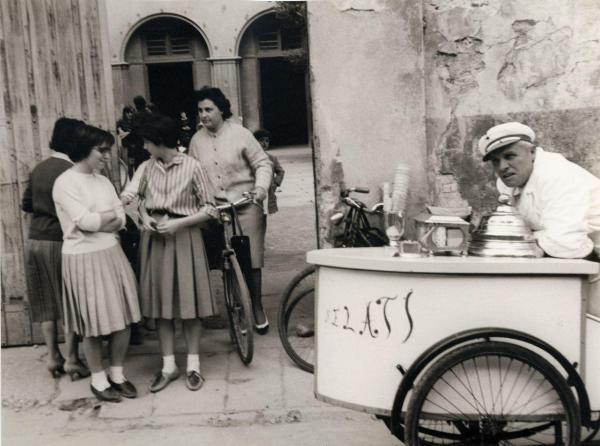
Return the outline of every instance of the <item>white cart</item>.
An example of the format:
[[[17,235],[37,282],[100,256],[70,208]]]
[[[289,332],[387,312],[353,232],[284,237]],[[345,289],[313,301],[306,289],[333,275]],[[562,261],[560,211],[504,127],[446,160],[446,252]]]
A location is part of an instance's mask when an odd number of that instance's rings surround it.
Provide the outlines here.
[[[316,295],[316,348],[315,395],[321,401],[378,415],[384,420],[392,432],[407,444],[498,445],[579,444],[583,426],[591,431],[597,427],[600,408],[600,320],[585,314],[589,275],[598,273],[599,264],[583,260],[456,257],[396,258],[386,256],[384,248],[319,249],[308,253],[307,261],[317,266]]]

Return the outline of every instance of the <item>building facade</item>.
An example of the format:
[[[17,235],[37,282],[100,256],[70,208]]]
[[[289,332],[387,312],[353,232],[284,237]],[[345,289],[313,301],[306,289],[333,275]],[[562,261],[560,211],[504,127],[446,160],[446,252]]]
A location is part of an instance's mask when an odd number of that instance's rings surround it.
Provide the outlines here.
[[[182,110],[194,121],[196,104],[193,103],[193,91],[207,85],[219,87],[230,100],[233,111],[251,131],[266,126],[274,135],[276,144],[308,143],[307,83],[306,70],[289,63],[285,56],[304,46],[304,36],[290,30],[274,11],[274,2],[265,2],[208,0],[123,2],[118,0],[106,0],[108,31],[116,109],[120,110],[138,94],[155,103],[162,113],[177,117]]]

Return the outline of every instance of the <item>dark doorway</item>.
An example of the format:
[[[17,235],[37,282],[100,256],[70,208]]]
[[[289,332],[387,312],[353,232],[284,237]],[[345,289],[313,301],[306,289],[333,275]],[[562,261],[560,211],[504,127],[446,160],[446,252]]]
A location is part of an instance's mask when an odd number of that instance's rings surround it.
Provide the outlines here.
[[[293,65],[283,58],[261,58],[260,62],[262,107],[262,126],[271,132],[271,143],[273,145],[308,144],[307,111],[305,73],[304,69]]]
[[[167,63],[147,64],[150,99],[157,107],[161,113],[171,117],[177,121],[181,111],[185,111],[194,129],[195,127],[196,116],[195,107],[193,100],[193,75],[191,62],[183,62],[179,63]]]

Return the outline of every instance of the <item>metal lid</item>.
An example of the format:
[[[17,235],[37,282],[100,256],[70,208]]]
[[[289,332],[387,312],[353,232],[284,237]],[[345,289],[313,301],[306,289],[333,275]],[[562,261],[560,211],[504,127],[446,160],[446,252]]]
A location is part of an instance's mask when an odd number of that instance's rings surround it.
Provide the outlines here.
[[[489,215],[483,216],[478,227],[472,234],[469,249],[469,254],[478,256],[527,257],[533,258],[542,257],[543,253],[536,243],[532,232],[527,226],[517,209],[512,205],[511,198],[506,195],[501,195],[498,199],[500,204],[496,210]]]

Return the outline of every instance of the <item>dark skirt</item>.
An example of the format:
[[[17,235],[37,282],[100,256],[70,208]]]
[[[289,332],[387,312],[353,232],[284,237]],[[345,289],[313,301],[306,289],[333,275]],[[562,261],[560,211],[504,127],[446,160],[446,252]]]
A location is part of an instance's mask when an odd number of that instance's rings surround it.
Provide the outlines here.
[[[62,305],[61,249],[63,241],[50,241],[29,239],[26,243],[25,257],[26,261],[26,279],[32,322],[56,321],[61,319],[63,314]]]
[[[211,291],[207,258],[201,231],[198,226],[181,229],[173,235],[164,236],[154,232],[143,231],[140,244],[140,290],[142,311],[143,317],[170,319],[190,319],[209,316],[216,313],[216,308]]]
[[[110,334],[125,329],[132,323],[138,322],[141,318],[135,276],[127,259],[120,246],[116,245],[113,247],[93,252],[77,254],[63,254],[62,260],[63,276],[63,303],[65,311],[65,330],[74,332],[85,337],[94,337]]]

